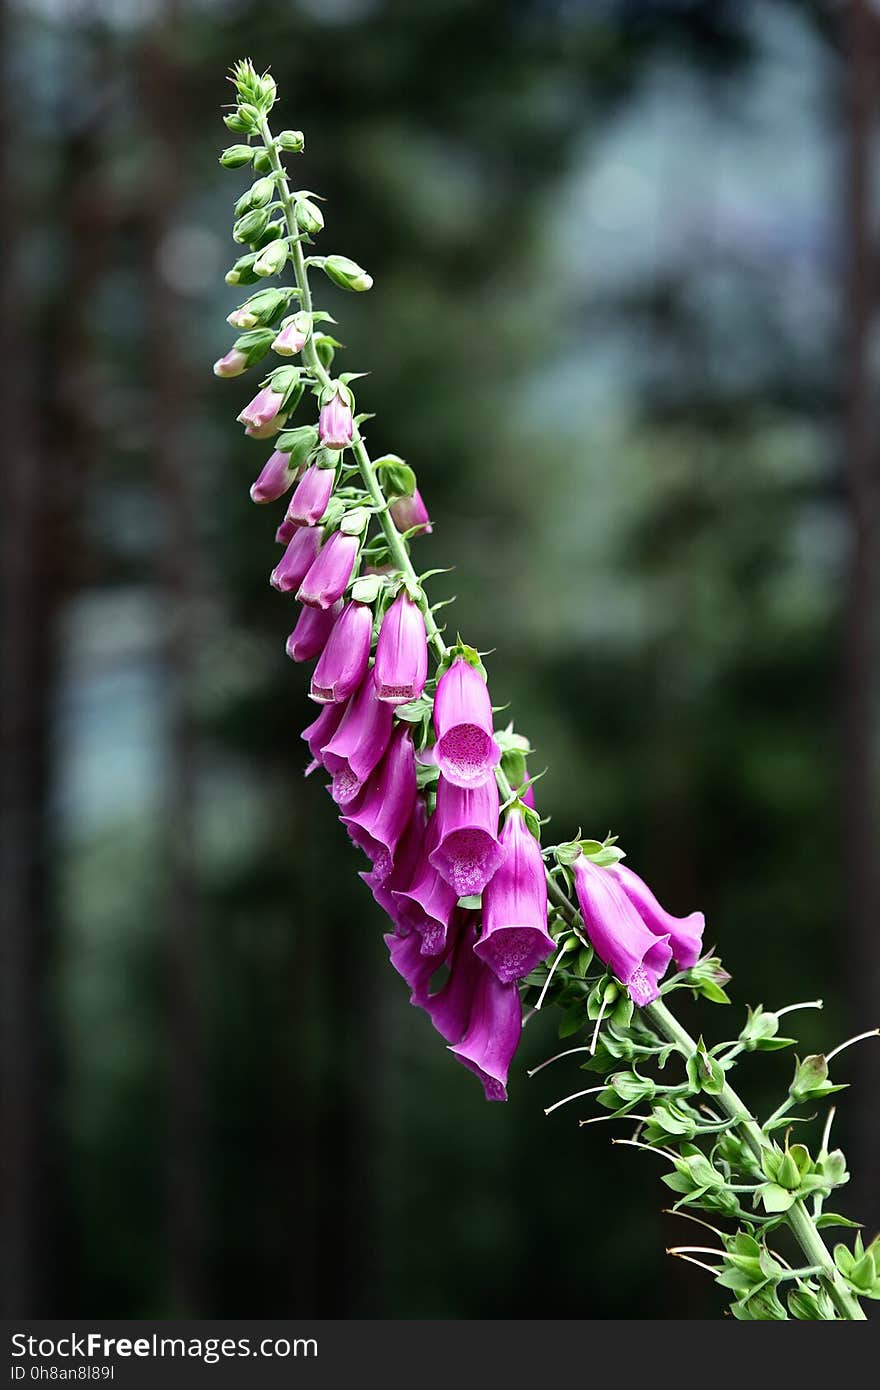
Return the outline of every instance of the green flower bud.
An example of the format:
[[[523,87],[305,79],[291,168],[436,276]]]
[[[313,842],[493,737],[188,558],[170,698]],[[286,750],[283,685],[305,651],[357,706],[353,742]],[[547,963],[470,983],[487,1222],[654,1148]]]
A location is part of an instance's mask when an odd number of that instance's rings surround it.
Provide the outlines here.
[[[261,174],[268,173],[272,166],[270,153],[265,148],[261,147],[256,151],[253,163],[254,170]]]
[[[271,242],[261,250],[253,265],[255,275],[261,277],[268,277],[279,273],[287,261],[287,242],[283,239],[278,239]]]
[[[262,208],[271,201],[275,187],[275,180],[270,177],[263,177],[254,183],[250,191],[250,206],[254,208]]]
[[[286,151],[300,153],[304,148],[304,137],[302,131],[286,130],[280,133],[276,138],[276,142],[279,148]]]
[[[296,198],[295,213],[297,226],[303,232],[309,235],[314,235],[321,231],[324,225],[324,219],[320,209],[310,198]]]
[[[234,225],[232,234],[233,240],[241,244],[249,244],[256,241],[265,229],[268,223],[268,213],[262,208],[253,208],[237,221]]]
[[[344,535],[361,535],[369,522],[370,514],[365,508],[354,508],[343,516],[339,528]]]
[[[230,285],[244,284],[245,285],[255,283],[258,278],[254,270],[255,255],[251,254],[241,257],[227,273],[225,277],[226,283]]]
[[[229,130],[238,133],[250,134],[254,132],[254,126],[252,122],[246,119],[241,115],[239,109],[238,111],[226,114],[223,118],[224,123]]]
[[[235,169],[250,164],[254,155],[253,147],[242,144],[237,144],[226,148],[219,157],[219,161],[223,167]]]
[[[372,277],[358,264],[346,257],[338,255],[332,255],[324,259],[323,268],[328,277],[341,288],[351,291],[365,291],[370,289],[373,283]]]
[[[317,446],[318,438],[317,426],[301,426],[281,433],[276,442],[276,448],[290,456],[290,468],[297,468],[307,460]]]

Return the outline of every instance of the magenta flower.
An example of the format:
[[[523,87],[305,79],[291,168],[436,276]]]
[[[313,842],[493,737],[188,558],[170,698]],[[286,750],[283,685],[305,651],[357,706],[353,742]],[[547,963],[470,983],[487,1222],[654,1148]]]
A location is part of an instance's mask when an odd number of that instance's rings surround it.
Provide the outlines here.
[[[270,583],[281,592],[290,592],[297,589],[313,566],[321,547],[321,533],[319,528],[311,527],[298,529],[288,544],[283,556],[270,575]]]
[[[351,407],[337,389],[331,400],[322,406],[319,418],[319,436],[322,444],[327,448],[335,450],[343,449],[351,443],[353,434],[353,419]]]
[[[519,992],[516,983],[502,983],[491,969],[484,965],[475,985],[467,1029],[461,1041],[450,1047],[451,1052],[481,1080],[487,1101],[507,1101],[506,1087],[508,1070],[520,1038],[522,1016]]]
[[[302,609],[295,627],[286,641],[286,654],[297,662],[310,660],[318,656],[324,649],[340,611],[339,605],[326,610],[305,607]]]
[[[431,851],[436,842],[436,816],[429,821],[423,852],[410,883],[403,889],[394,891],[392,895],[397,907],[395,917],[402,931],[418,933],[422,940],[421,950],[425,955],[436,956],[442,951],[446,943],[447,933],[459,896],[433,865]]]
[[[410,729],[401,723],[393,733],[388,747],[375,777],[368,782],[348,809],[348,814],[340,818],[352,839],[372,861],[374,876],[380,881],[388,877],[393,866],[395,853],[413,812],[416,795],[415,761]]]
[[[499,797],[494,775],[474,787],[461,787],[440,777],[437,789],[435,847],[431,854],[431,863],[460,897],[481,893],[502,861],[504,852],[498,838]]]
[[[621,887],[643,922],[656,937],[669,940],[674,960],[680,969],[688,969],[695,965],[700,955],[705,921],[703,913],[694,912],[683,918],[674,916],[663,909],[650,889],[640,877],[622,863],[617,863],[607,870]]]
[[[605,868],[598,866],[582,855],[574,863],[575,885],[579,904],[589,938],[598,955],[627,989],[634,1003],[642,1007],[659,996],[659,984],[672,956],[668,935],[657,936],[646,926],[618,880]]]
[[[286,514],[286,519],[298,525],[313,525],[318,523],[323,516],[332,493],[335,477],[334,469],[323,469],[312,464],[303,474],[294,493]]]
[[[323,707],[319,715],[302,733],[302,738],[306,741],[312,760],[306,770],[306,776],[323,764],[325,749],[333,737],[346,711],[346,706],[342,704],[328,704]]]
[[[282,496],[291,486],[296,476],[296,467],[291,467],[289,454],[276,450],[272,454],[250,489],[251,500],[260,504],[273,502]]]
[[[296,596],[304,604],[323,608],[330,607],[342,596],[353,574],[358,554],[360,542],[358,536],[350,536],[337,531],[328,540],[303,578]]]
[[[237,417],[238,421],[246,426],[246,433],[252,437],[259,438],[268,437],[279,430],[282,420],[279,414],[284,397],[282,393],[273,390],[272,386],[268,385],[261,390],[242,411]]]
[[[296,317],[292,321],[280,330],[271,345],[272,349],[278,354],[284,356],[292,356],[301,352],[308,338],[308,326],[297,326]]]
[[[461,787],[469,787],[485,780],[500,760],[500,750],[494,739],[491,704],[486,683],[478,672],[463,658],[458,658],[439,680],[434,705],[434,723],[436,735],[435,758],[445,779]]]
[[[337,703],[348,699],[362,682],[367,671],[372,639],[372,610],[365,604],[348,602],[335,625],[313,674],[310,689],[311,698],[320,703]]]
[[[324,763],[333,780],[332,795],[337,804],[346,805],[354,799],[385,753],[391,735],[393,711],[377,699],[372,677],[368,674],[349,703],[343,720],[324,750]]]
[[[453,932],[456,937],[454,949],[449,964],[449,975],[441,989],[429,998],[424,1005],[436,1029],[448,1043],[459,1043],[467,1030],[476,988],[484,969],[474,952],[475,928],[469,914],[459,910]],[[436,958],[431,968],[437,969]]]
[[[418,527],[425,534],[429,534],[433,531],[429,515],[419,490],[415,489],[412,496],[398,498],[389,508],[390,514],[397,530],[401,532],[411,531]]]
[[[414,940],[416,955],[421,953],[421,937],[400,925],[398,906],[394,895],[397,890],[404,889],[411,882],[419,864],[423,850],[427,818],[425,803],[421,797],[417,797],[413,813],[406,830],[398,845],[392,870],[386,879],[377,879],[372,872],[362,872],[360,876],[370,889],[376,902],[394,923],[397,935],[406,935]]]
[[[419,608],[405,592],[401,592],[383,617],[377,644],[373,675],[379,699],[393,705],[407,702],[420,697],[426,681],[428,660],[426,632],[424,618]]]
[[[525,977],[556,948],[547,928],[547,891],[543,858],[537,841],[528,829],[523,816],[515,810],[510,810],[500,838],[505,857],[485,888],[482,901],[483,933],[475,948],[476,953],[495,973],[502,984]]]
[[[389,951],[392,966],[411,988],[410,1003],[417,1006],[425,1007],[428,1003],[428,992],[431,979],[438,967],[438,959],[422,955],[420,949],[420,939],[416,933],[405,937],[391,932],[383,937]]]
[[[238,350],[233,348],[214,363],[213,371],[216,376],[223,378],[231,378],[242,374],[247,369],[248,363],[247,355]]]
[[[275,539],[276,543],[286,546],[292,539],[298,529],[296,524],[285,519],[281,523],[277,529],[275,535]]]

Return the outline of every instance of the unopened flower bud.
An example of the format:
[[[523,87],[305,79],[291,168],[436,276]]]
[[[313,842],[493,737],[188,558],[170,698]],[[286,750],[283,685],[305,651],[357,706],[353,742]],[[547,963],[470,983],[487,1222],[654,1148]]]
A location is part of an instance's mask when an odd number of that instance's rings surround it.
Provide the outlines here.
[[[230,285],[244,284],[254,284],[258,278],[254,269],[255,255],[251,253],[239,258],[225,276],[225,282]]]
[[[330,636],[342,605],[338,605],[332,609],[325,610],[311,607],[303,607],[298,620],[286,643],[286,654],[293,660],[299,662],[313,659],[322,653]]]
[[[213,371],[216,376],[223,378],[240,376],[248,367],[248,356],[234,347],[214,363]]]
[[[346,257],[339,255],[330,255],[323,261],[323,268],[328,277],[341,288],[352,291],[365,291],[370,289],[373,283],[372,277],[361,267],[355,262]]]
[[[308,314],[300,313],[284,324],[272,344],[272,348],[278,355],[289,356],[300,353],[308,340],[311,322]]]
[[[345,393],[338,383],[334,383],[334,393],[322,406],[319,419],[319,435],[322,443],[325,447],[333,449],[342,449],[351,443],[353,431],[353,419],[351,407]]]
[[[272,288],[268,288],[256,292],[246,303],[238,307],[227,316],[227,322],[236,329],[247,330],[262,325],[269,324],[275,316],[287,302],[289,297],[284,291]]]
[[[429,514],[420,493],[417,487],[411,496],[399,497],[390,507],[390,514],[397,530],[401,532],[413,531],[417,529],[424,534],[429,534],[433,531]]]
[[[332,493],[335,476],[332,471],[312,465],[303,475],[298,484],[287,511],[287,519],[299,525],[314,525],[322,520]]]
[[[393,705],[409,702],[420,697],[426,681],[428,660],[425,624],[423,614],[406,592],[401,592],[384,615],[378,639],[373,673],[378,699]]]
[[[372,637],[372,613],[370,607],[354,602],[348,602],[333,629],[313,674],[309,696],[318,703],[337,703],[348,699],[361,684],[367,671]]]
[[[276,138],[276,142],[279,148],[289,152],[302,152],[304,145],[304,137],[302,131],[286,130],[280,133]]]
[[[255,154],[253,164],[254,169],[257,173],[264,174],[268,173],[271,169],[272,165],[271,157],[269,151],[264,148],[259,148]]]
[[[279,447],[289,454],[293,463],[299,468],[304,464],[312,453],[317,443],[318,434],[316,426],[300,426],[285,432],[278,442]]]
[[[219,161],[223,167],[233,169],[243,167],[251,163],[254,153],[253,147],[243,144],[238,144],[226,148],[219,157]]]
[[[278,499],[289,489],[295,479],[297,468],[292,463],[289,455],[279,450],[275,450],[250,489],[251,500],[258,504],[269,503]]]
[[[229,130],[236,133],[249,134],[253,133],[255,128],[253,122],[250,118],[242,115],[240,109],[234,112],[228,113],[223,117],[224,123]]]
[[[299,528],[295,524],[285,518],[278,527],[275,534],[275,540],[277,544],[287,546],[294,536]]]
[[[285,264],[287,257],[287,243],[282,237],[272,241],[260,251],[253,264],[253,270],[256,276],[263,278],[278,274]]]
[[[232,235],[234,240],[241,244],[248,244],[256,241],[268,224],[268,213],[263,209],[252,209],[239,219],[234,225]]]
[[[295,215],[298,228],[308,235],[315,235],[323,229],[324,223],[323,215],[319,207],[310,199],[306,197],[297,197],[295,204]]]
[[[332,607],[343,594],[353,574],[360,546],[358,538],[335,532],[321,549],[299,587],[296,598],[304,604],[323,608]]]
[[[284,398],[283,393],[273,390],[271,386],[265,386],[237,416],[238,421],[246,426],[246,432],[252,437],[260,438],[269,436],[280,428],[279,414]]]
[[[321,534],[319,528],[311,527],[297,528],[281,559],[270,575],[270,584],[281,592],[290,592],[298,588],[309,571],[320,551],[321,543]],[[336,595],[333,602],[315,606],[330,608],[340,595]]]
[[[275,187],[275,180],[271,177],[263,177],[254,182],[250,191],[250,208],[263,208],[271,201]]]

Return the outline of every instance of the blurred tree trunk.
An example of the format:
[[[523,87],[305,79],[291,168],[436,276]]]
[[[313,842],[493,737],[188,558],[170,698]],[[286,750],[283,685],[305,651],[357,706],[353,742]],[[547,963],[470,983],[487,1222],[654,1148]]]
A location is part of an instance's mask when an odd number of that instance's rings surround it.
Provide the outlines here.
[[[46,474],[38,437],[33,334],[23,339],[15,327],[22,288],[22,232],[27,223],[25,193],[14,157],[16,122],[8,100],[11,81],[6,72],[0,87],[0,124],[5,134],[0,146],[0,221],[4,228],[0,313],[3,371],[0,376],[3,419],[16,422],[14,444],[7,452],[2,529],[3,660],[0,664],[0,883],[0,941],[2,945],[2,1030],[0,1034],[0,1066],[2,1070],[2,1132],[0,1160],[3,1200],[3,1313],[7,1317],[46,1312],[47,1268],[42,1253],[50,1247],[50,1193],[45,1182],[47,1040],[45,982],[49,935],[48,830],[46,815],[49,704],[54,598],[47,559]],[[12,20],[5,5],[0,5],[2,52],[8,52]]]
[[[877,739],[878,583],[880,579],[880,537],[878,533],[878,442],[875,385],[870,365],[872,332],[876,321],[877,250],[872,233],[872,177],[880,39],[877,20],[865,0],[850,0],[845,19],[845,324],[844,483],[850,546],[843,621],[842,746],[843,829],[847,894],[846,907],[853,1031],[880,1022],[880,880],[878,876]],[[860,1217],[872,1227],[880,1216],[875,1175],[880,1144],[880,1111],[874,1101],[880,1089],[880,1048],[864,1046],[850,1060],[857,1080],[856,1143],[852,1158]]]
[[[187,130],[187,80],[179,64],[180,16],[177,0],[167,0],[145,43],[141,100],[153,153],[153,168],[144,185],[145,281],[148,308],[147,369],[156,486],[161,508],[160,582],[165,598],[166,766],[163,834],[167,1089],[166,1208],[171,1307],[176,1316],[193,1316],[206,1311],[205,1244],[206,1239],[204,978],[197,834],[198,732],[193,712],[198,624],[198,541],[195,455],[188,420],[192,402],[182,342],[185,322],[182,298],[165,272],[183,195],[182,152]]]

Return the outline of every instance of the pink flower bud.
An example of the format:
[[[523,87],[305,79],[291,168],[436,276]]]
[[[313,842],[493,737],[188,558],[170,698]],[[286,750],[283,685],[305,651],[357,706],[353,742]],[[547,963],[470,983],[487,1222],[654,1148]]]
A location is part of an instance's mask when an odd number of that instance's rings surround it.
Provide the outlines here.
[[[294,630],[287,639],[286,652],[289,657],[298,662],[310,660],[319,655],[324,649],[332,631],[341,607],[326,610],[306,607],[302,609]]]
[[[659,984],[672,956],[668,935],[656,936],[645,924],[618,880],[604,867],[600,867],[582,855],[574,863],[575,887],[587,934],[598,956],[628,990],[633,1002],[641,1007],[659,996]]]
[[[332,494],[335,477],[334,470],[321,468],[313,464],[303,474],[294,493],[285,518],[298,525],[313,525],[318,523],[324,515]]]
[[[290,456],[286,453],[276,450],[271,455],[250,490],[251,500],[260,504],[273,502],[279,498],[291,487],[296,475],[296,467],[291,467]]]
[[[372,873],[361,873],[361,877],[370,888],[374,899],[395,924],[396,932],[399,936],[407,934],[407,929],[401,924],[395,892],[406,888],[412,881],[422,857],[427,819],[424,799],[417,797],[412,817],[395,853],[395,861],[391,874],[384,880],[377,880]],[[421,938],[415,933],[411,933],[414,941],[416,955],[421,955]],[[437,968],[436,960],[432,967],[431,974]]]
[[[410,729],[401,723],[392,734],[390,743],[376,774],[364,787],[341,820],[351,838],[372,861],[376,881],[386,880],[393,867],[395,854],[413,813],[416,796],[415,761]]]
[[[320,703],[336,703],[347,700],[359,686],[367,672],[372,638],[372,610],[365,604],[350,602],[344,608],[332,631],[312,677],[310,692],[311,698]]]
[[[278,544],[286,546],[296,533],[298,528],[294,523],[285,519],[281,523],[277,529],[275,535],[275,539]]]
[[[395,705],[416,699],[421,695],[427,676],[428,657],[425,624],[421,611],[405,592],[401,592],[384,616],[378,639],[373,674],[379,699]]]
[[[290,592],[296,589],[302,582],[319,553],[321,542],[321,533],[319,528],[306,527],[298,529],[288,545],[283,556],[271,574],[270,583],[281,592]],[[320,606],[333,607],[332,603]]]
[[[470,787],[486,779],[500,760],[500,750],[493,737],[493,722],[490,698],[486,684],[481,675],[464,658],[458,658],[439,680],[434,705],[434,723],[436,735],[435,758],[443,776],[457,786]]]
[[[346,805],[356,797],[385,752],[390,738],[393,719],[393,709],[378,700],[372,679],[369,673],[347,706],[345,717],[324,750],[325,764],[333,779],[332,794],[337,804]]]
[[[464,788],[451,783],[441,776],[437,789],[437,807],[431,824],[436,825],[435,846],[431,853],[431,863],[455,891],[456,898],[482,893],[505,855],[498,838],[499,795],[494,775],[474,787]]]
[[[336,531],[322,548],[301,581],[297,597],[304,604],[325,608],[330,607],[342,596],[353,574],[360,545],[359,538]],[[315,528],[302,528],[307,531]]]
[[[272,349],[278,354],[284,356],[292,356],[300,353],[308,339],[308,326],[297,326],[296,317],[291,322],[281,329],[271,345]]]
[[[505,983],[525,977],[556,948],[547,928],[547,892],[544,864],[539,845],[519,811],[513,810],[508,814],[501,836],[504,858],[483,892],[482,909],[483,933],[474,951],[494,972],[500,981]]]
[[[433,530],[428,512],[420,493],[417,487],[411,496],[398,498],[390,507],[390,514],[398,531],[403,532],[410,531],[418,527],[423,534],[430,534]]]
[[[246,426],[246,433],[252,437],[259,438],[268,437],[281,427],[282,420],[279,414],[284,397],[269,385],[261,390],[237,416],[237,420]]]
[[[228,378],[239,376],[247,369],[248,361],[246,354],[233,348],[214,363],[213,372],[217,377]]]
[[[343,449],[351,443],[353,432],[353,420],[351,408],[343,397],[337,392],[328,403],[322,406],[319,419],[319,434],[321,442],[325,447],[336,450]]]

